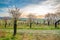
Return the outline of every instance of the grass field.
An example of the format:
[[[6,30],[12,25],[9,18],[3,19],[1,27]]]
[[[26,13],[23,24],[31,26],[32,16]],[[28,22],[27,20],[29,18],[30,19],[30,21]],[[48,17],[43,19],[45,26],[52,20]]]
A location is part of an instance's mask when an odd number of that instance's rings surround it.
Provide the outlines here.
[[[59,28],[55,28],[54,25],[48,25],[50,26],[42,24],[35,25],[37,24],[32,24],[32,28],[31,29],[37,30],[52,30],[56,29],[59,30],[60,28],[60,25],[58,25]],[[30,29],[30,27],[28,26],[30,25],[25,24],[21,24],[17,26],[17,29]],[[11,26],[7,25],[6,28],[7,29],[13,29],[13,25],[9,25]],[[4,25],[0,25],[0,29],[4,29],[5,28]]]
[[[11,22],[12,24],[10,26],[8,23],[5,29],[4,25],[4,21],[2,21],[0,25],[0,40],[60,40],[60,30],[59,32],[60,29],[60,25],[58,25],[59,28],[55,28],[54,25],[51,25],[47,26],[49,25],[39,24],[32,24],[32,28],[30,28],[28,24],[17,24],[17,33],[15,37],[13,37],[13,26],[13,22]]]
[[[18,32],[14,38],[12,35],[14,33],[10,32],[4,32],[4,35],[2,36],[0,36],[0,40],[60,40],[60,32],[58,31],[56,31],[55,30],[53,31],[51,32],[50,31],[52,30],[50,30],[48,34],[48,31],[46,31],[45,29],[46,32],[44,34],[44,30],[43,33],[41,30],[40,32],[42,33],[34,32],[36,33],[31,33],[23,32],[25,33],[21,32],[20,33]],[[54,31],[55,31],[56,32],[54,34]],[[2,34],[3,34],[3,33],[2,32]]]
[[[39,24],[34,24],[33,22],[32,27],[31,29],[40,30],[54,30],[55,28],[55,25],[51,25],[47,26],[49,25],[44,25],[43,22],[44,21],[40,19],[39,22],[42,22]],[[17,29],[30,29],[28,22],[27,24],[23,23],[21,25],[20,21],[17,21]],[[6,29],[13,29],[13,21],[11,20],[7,20],[7,24]],[[5,28],[4,25],[4,20],[2,20],[4,19],[0,20],[0,29],[4,29]],[[57,26],[59,27],[55,29],[59,29],[60,29],[60,25]],[[8,24],[11,23],[10,25]],[[23,22],[25,22],[24,20]]]

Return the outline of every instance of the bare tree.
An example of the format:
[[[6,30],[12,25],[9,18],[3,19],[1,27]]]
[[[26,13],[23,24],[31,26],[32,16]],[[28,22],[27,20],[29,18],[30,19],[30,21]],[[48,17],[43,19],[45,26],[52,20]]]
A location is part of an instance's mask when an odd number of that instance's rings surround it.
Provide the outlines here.
[[[13,20],[14,18],[14,31],[13,36],[17,35],[16,34],[17,26],[17,20],[21,14],[19,11],[21,10],[19,9],[15,7],[16,8],[10,9],[9,8],[9,13],[12,14]]]
[[[29,24],[31,29],[32,27],[32,22],[33,24],[35,17],[36,19],[36,16],[32,14],[30,14],[29,13],[28,18]]]

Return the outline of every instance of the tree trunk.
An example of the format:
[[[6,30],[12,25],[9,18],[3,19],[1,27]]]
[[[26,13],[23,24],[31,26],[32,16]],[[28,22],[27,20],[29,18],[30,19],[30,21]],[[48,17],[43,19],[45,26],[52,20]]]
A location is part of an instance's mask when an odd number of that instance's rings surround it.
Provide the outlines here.
[[[6,29],[7,22],[5,22],[5,27]]]
[[[30,22],[29,25],[31,29],[32,27],[32,20],[30,18]]]
[[[30,23],[30,28],[32,28],[32,23]]]
[[[57,28],[57,21],[55,24],[55,28]]]
[[[17,20],[15,18],[14,23],[14,31],[13,36],[15,36],[17,31]]]
[[[57,26],[60,21],[59,19],[56,23],[55,21],[55,28],[57,28]]]
[[[50,25],[50,21],[48,21],[48,27]]]
[[[45,19],[43,23],[45,26]]]

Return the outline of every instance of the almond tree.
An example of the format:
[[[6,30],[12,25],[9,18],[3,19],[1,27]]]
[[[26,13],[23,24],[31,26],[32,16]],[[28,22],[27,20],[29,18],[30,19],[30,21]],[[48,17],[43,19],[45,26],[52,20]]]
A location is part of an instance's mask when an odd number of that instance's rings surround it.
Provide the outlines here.
[[[6,17],[4,17],[4,25],[6,29],[6,27],[8,18]]]
[[[35,15],[31,14],[29,14],[28,17],[29,25],[31,29],[32,27],[32,22],[34,22],[35,17],[36,19]]]
[[[56,21],[57,15],[52,13],[48,14],[46,14],[45,17],[48,22],[48,26],[50,24],[54,24]]]
[[[60,12],[56,12],[57,18],[56,17],[57,21],[55,23],[55,28],[57,28],[58,23],[59,25],[60,19]]]
[[[16,8],[10,9],[9,8],[9,13],[12,14],[13,20],[14,18],[14,31],[13,36],[17,35],[16,34],[17,26],[17,20],[21,14],[19,11],[21,10],[19,9],[15,7]]]
[[[57,7],[55,12],[57,16],[56,20],[57,18],[57,21],[55,23],[55,28],[57,28],[58,23],[59,25],[60,19],[60,5],[58,6]]]
[[[51,24],[54,24],[56,21],[57,15],[52,13],[53,14],[49,14],[51,15],[50,19],[51,17]]]
[[[50,13],[49,13],[45,15],[45,17],[48,23],[49,26],[50,24]]]

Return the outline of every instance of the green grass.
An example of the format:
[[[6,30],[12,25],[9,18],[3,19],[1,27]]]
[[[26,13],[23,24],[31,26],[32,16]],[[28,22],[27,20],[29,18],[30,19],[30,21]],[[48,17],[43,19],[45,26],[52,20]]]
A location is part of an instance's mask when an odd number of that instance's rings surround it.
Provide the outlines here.
[[[17,29],[22,29],[23,30],[24,29],[31,30],[29,29],[34,30],[60,30],[60,26],[59,28],[55,28],[53,25],[47,26],[49,25],[40,25],[42,26],[38,25],[33,25],[31,29],[29,26],[23,25],[19,25],[21,26],[17,26]],[[13,26],[7,26],[6,28],[3,26],[4,27],[0,27],[0,29],[8,29],[13,29]]]
[[[23,37],[25,33],[17,33],[15,37],[13,37],[12,33],[8,32],[6,32],[6,36],[4,37],[0,37],[0,40],[23,40],[24,37]],[[29,34],[28,38],[29,37],[31,40],[33,38],[32,34]],[[28,35],[27,33],[26,36]]]
[[[21,35],[18,35],[18,34],[14,37],[13,38],[12,33],[6,33],[6,36],[5,37],[1,37],[0,40],[16,40],[21,39]],[[20,38],[19,39],[19,37],[20,37]]]
[[[54,25],[51,25],[47,26],[49,25],[40,24],[36,25],[38,24],[32,24],[32,26],[31,30],[60,30],[60,26],[59,24],[58,26],[59,28],[55,28]],[[17,23],[17,29],[25,29],[30,30],[30,28],[28,24],[20,24],[18,25]],[[0,29],[5,29],[4,25],[4,21],[2,20],[0,20],[1,24],[0,22]],[[6,29],[13,29],[13,24],[12,25],[8,26],[10,25],[7,25]],[[12,23],[14,22],[10,22]]]
[[[54,25],[50,25],[49,27],[48,25],[44,25],[44,24],[38,24],[37,26],[36,24],[32,24],[32,28],[29,27],[29,25],[26,24],[21,24],[17,26],[17,32],[18,30],[23,30],[24,29],[24,30],[42,30],[45,31],[45,30],[60,30],[60,25],[58,25],[59,28],[55,28]],[[0,25],[0,30],[3,29],[4,32],[6,32],[5,34],[7,35],[5,37],[0,37],[0,40],[23,40],[24,33],[17,33],[15,37],[12,36],[14,34],[10,32],[10,30],[13,30],[13,25],[10,26],[8,24],[6,28],[4,26],[2,21],[2,25]],[[38,35],[38,36],[35,36],[32,33],[26,34],[27,38],[29,38],[29,40],[33,40],[33,37],[35,39],[36,37],[38,37],[38,40],[39,38],[43,38],[41,40],[45,40],[46,39],[47,40],[48,39],[48,40],[51,40],[52,38],[54,38],[54,37],[57,38],[57,40],[60,40],[59,38],[60,38],[60,36],[59,35],[57,37],[55,37],[55,35],[54,36],[52,34],[50,34],[46,36],[40,34],[40,36],[37,34],[36,35]],[[9,31],[9,32],[6,32],[6,31]],[[50,39],[48,39],[49,37]],[[59,32],[60,33],[60,32]],[[35,34],[35,33],[34,33]],[[50,36],[51,35],[51,36]],[[46,37],[47,37],[47,38]],[[50,38],[51,37],[51,38]],[[27,40],[27,39],[26,40]],[[37,39],[36,40],[37,40]]]
[[[26,34],[28,33],[17,33],[15,37],[12,36],[12,33],[6,32],[6,36],[4,37],[0,37],[0,40],[27,40],[27,39],[31,40],[35,39],[36,40],[40,39],[43,40],[56,40],[54,39],[59,40],[60,40],[60,35],[58,34],[51,34],[53,33],[49,34],[44,34],[46,35],[42,34],[40,34],[36,33],[38,34],[34,33],[33,34],[31,33]]]
[[[59,27],[59,28],[57,28],[54,27],[54,25],[48,25],[50,26],[46,25],[40,24],[39,25],[33,24],[31,29],[29,26],[30,25],[24,24],[20,24],[22,25],[18,25],[17,28],[18,29],[26,29],[30,30],[28,29],[37,30],[60,30],[60,28],[60,27],[59,26],[60,26],[60,24],[58,27]],[[6,29],[13,29],[13,26],[9,26],[7,25]],[[2,25],[1,24],[0,29],[5,29],[4,25]]]

